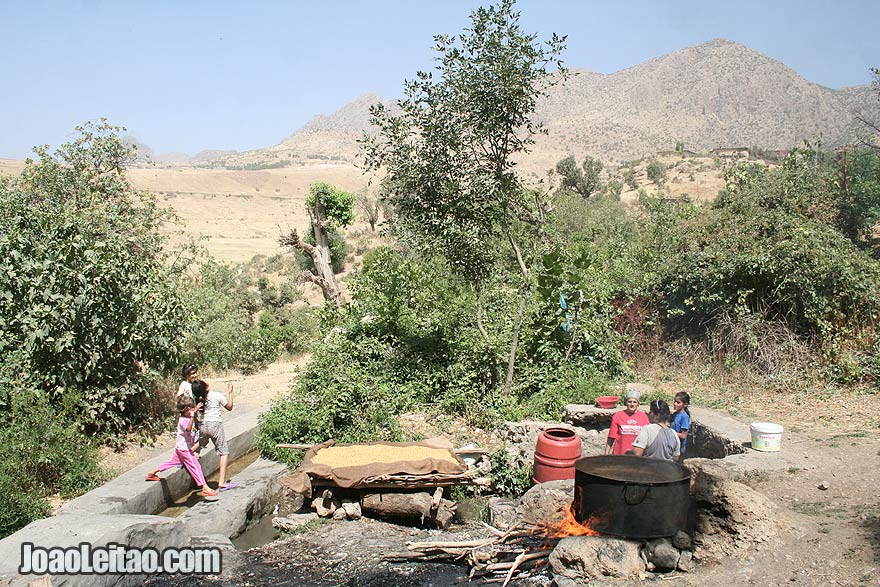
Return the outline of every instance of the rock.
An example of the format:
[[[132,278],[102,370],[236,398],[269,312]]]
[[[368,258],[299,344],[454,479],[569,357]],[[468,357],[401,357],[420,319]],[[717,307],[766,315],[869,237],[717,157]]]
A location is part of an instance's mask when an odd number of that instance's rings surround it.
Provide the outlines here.
[[[684,532],[679,530],[673,537],[672,542],[673,546],[680,550],[691,550],[692,546],[692,542],[691,538],[688,534]]]
[[[645,567],[640,557],[640,549],[638,543],[617,539],[602,537],[581,536],[565,538],[559,542],[549,558],[549,565],[555,577],[563,577],[574,580],[580,586],[588,585],[591,579],[599,579],[607,577],[618,578],[633,578],[644,571]]]
[[[673,570],[677,567],[680,556],[680,552],[672,544],[668,539],[660,538],[648,542],[645,548],[645,554],[648,561],[653,564],[657,569]]]
[[[362,516],[362,510],[359,501],[347,499],[343,499],[341,507],[345,513],[347,518],[351,520],[359,520]]]
[[[518,506],[514,500],[495,497],[491,497],[488,502],[488,506],[490,518],[490,524],[499,529],[505,530],[510,528],[517,524],[519,520],[516,507]]]
[[[694,570],[695,566],[693,558],[693,553],[688,550],[682,551],[678,562],[677,569],[684,572],[691,572]]]
[[[558,522],[564,519],[566,515],[566,508],[572,504],[574,493],[574,479],[551,481],[538,484],[529,489],[521,498],[516,508],[516,515],[519,521],[531,524],[541,524]]]
[[[829,489],[830,487],[830,483],[826,480],[822,480],[818,486],[818,490],[819,489],[824,491]]]
[[[654,392],[653,386],[646,384],[635,382],[628,382],[625,387],[626,391],[636,391],[642,396],[648,395]]]
[[[274,517],[272,520],[272,526],[284,530],[292,530],[306,524],[312,520],[318,519],[318,514],[313,512],[298,514],[294,514],[284,517]]]
[[[701,558],[709,562],[718,561],[737,552],[747,550],[757,543],[772,540],[782,531],[789,528],[783,517],[778,516],[776,507],[767,497],[745,485],[730,479],[724,464],[706,459],[690,459],[684,463],[692,472],[691,495],[698,512],[696,523],[697,530],[700,534],[700,544]]]

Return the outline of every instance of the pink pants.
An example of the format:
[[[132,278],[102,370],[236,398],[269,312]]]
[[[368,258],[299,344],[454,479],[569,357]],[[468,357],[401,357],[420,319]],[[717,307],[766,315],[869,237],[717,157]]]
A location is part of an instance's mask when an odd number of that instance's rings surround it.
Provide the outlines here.
[[[170,460],[162,464],[158,467],[157,471],[162,471],[182,465],[184,465],[195,481],[197,485],[203,487],[206,483],[200,463],[196,455],[188,450],[183,450],[175,449],[174,454]]]

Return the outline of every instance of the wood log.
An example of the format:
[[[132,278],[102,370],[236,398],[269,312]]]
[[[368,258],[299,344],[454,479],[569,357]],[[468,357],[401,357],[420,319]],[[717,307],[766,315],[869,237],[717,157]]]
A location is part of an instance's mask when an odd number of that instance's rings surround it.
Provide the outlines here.
[[[448,527],[455,513],[455,503],[441,498],[436,510],[432,510],[433,498],[431,494],[423,492],[416,493],[382,493],[364,494],[361,500],[362,510],[366,513],[374,515],[382,519],[417,519],[422,523],[429,521],[439,528],[444,529]]]

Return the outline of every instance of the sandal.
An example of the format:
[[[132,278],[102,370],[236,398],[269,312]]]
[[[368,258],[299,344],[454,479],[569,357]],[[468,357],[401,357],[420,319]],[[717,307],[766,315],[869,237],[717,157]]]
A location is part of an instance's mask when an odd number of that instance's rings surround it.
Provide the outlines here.
[[[203,497],[214,497],[218,495],[218,492],[214,490],[204,490],[200,491],[199,495]]]
[[[145,477],[145,481],[160,481],[160,479],[157,474],[156,476],[155,474],[150,474],[152,475],[146,475]]]
[[[222,492],[225,491],[233,489],[237,487],[237,486],[238,485],[231,481],[230,481],[225,484],[226,485],[220,486],[219,485],[218,490]]]

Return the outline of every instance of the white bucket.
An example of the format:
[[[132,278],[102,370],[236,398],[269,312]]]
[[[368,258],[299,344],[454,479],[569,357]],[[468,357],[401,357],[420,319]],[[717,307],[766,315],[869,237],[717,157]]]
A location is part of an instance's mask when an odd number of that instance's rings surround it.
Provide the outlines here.
[[[755,422],[750,425],[751,437],[751,446],[754,450],[769,452],[779,451],[781,447],[782,434],[784,429],[782,425],[772,423],[760,422]]]

